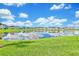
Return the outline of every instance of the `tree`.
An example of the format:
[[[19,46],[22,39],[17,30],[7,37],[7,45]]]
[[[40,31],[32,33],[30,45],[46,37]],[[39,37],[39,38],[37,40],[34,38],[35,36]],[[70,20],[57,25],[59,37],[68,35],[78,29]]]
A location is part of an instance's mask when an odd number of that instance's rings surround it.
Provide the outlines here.
[[[0,23],[1,26],[3,24],[1,23]]]
[[[3,32],[4,31],[0,30],[0,48],[2,48],[3,47],[2,40],[1,41],[3,34]],[[1,26],[3,24],[1,23],[0,23]]]

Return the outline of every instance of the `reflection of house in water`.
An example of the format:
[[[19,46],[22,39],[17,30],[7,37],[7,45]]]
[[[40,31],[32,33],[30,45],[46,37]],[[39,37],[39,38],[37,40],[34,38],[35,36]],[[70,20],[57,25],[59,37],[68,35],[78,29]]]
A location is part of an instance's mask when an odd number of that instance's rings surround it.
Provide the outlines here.
[[[72,28],[68,27],[63,29],[65,30],[63,32],[68,35],[70,36],[73,35],[79,35],[79,29],[74,28],[70,27]]]

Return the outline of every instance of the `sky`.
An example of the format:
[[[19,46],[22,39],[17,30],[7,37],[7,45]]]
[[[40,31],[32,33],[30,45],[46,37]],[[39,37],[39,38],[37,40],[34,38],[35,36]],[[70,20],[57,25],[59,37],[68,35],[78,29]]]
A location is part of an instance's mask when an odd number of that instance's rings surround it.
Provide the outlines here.
[[[7,25],[8,26],[13,26],[28,27],[75,27],[79,28],[79,4],[77,3],[0,3],[0,22]]]

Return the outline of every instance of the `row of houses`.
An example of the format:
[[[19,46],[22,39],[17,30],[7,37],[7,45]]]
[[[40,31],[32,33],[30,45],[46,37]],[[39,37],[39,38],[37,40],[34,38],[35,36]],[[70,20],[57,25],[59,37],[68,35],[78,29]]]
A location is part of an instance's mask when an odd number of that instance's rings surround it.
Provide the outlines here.
[[[59,32],[70,31],[74,32],[75,31],[79,31],[79,30],[71,27],[61,27],[63,28],[59,27],[22,27],[24,28],[12,26],[8,26],[4,24],[1,24],[0,22],[0,29],[3,29],[7,28],[5,29],[9,28],[16,29],[14,28],[18,29],[16,28],[22,29],[27,32]]]
[[[25,28],[25,31],[29,31],[36,32],[58,32],[63,31],[61,32],[68,31],[72,31],[72,32],[76,30],[77,30],[77,29],[66,27],[61,28],[59,27],[31,27],[29,28]]]

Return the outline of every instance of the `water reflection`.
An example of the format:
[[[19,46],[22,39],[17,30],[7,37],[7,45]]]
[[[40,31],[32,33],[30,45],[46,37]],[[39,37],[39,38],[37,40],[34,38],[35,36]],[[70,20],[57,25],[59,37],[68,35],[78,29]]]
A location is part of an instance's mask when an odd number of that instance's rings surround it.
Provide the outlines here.
[[[64,32],[53,33],[45,32],[32,32],[28,33],[24,32],[21,32],[17,33],[19,32],[11,33],[4,33],[3,38],[1,39],[6,40],[32,40],[42,38],[54,37],[61,36],[70,36],[79,35],[79,31],[72,32],[68,31],[64,31]]]

